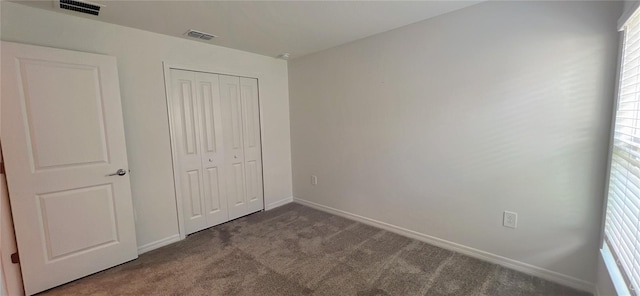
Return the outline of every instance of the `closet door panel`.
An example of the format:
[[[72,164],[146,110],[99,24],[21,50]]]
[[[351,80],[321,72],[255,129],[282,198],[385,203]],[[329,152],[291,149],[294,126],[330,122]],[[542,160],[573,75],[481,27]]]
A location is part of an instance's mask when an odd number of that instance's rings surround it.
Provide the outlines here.
[[[245,204],[245,197],[243,177],[244,175],[243,163],[233,163],[231,169],[231,176],[230,181],[233,193],[231,201],[234,202],[229,206],[239,208]],[[242,208],[242,212],[238,211],[237,214],[241,216],[246,214],[246,209]]]
[[[178,163],[174,169],[181,180],[176,185],[178,191],[181,196],[185,228],[187,234],[200,230],[207,227],[205,212],[201,158],[202,157],[199,110],[201,109],[197,94],[196,75],[192,72],[171,69],[171,95],[172,121],[176,151]]]
[[[200,180],[201,178],[199,170],[192,170],[185,173],[186,185],[183,192],[185,193],[186,201],[186,205],[188,206],[189,218],[192,219],[198,219],[202,217],[201,190],[201,184]]]
[[[251,161],[245,162],[246,174],[247,200],[250,202],[248,203],[254,202],[259,198],[260,192],[259,187],[258,166],[257,161]]]
[[[205,214],[208,227],[213,226],[228,221],[227,201],[226,196],[227,193],[225,181],[220,181],[225,172],[225,165],[223,139],[222,116],[219,81],[219,76],[215,74],[203,73],[196,73],[198,96],[201,106],[199,112],[201,119],[201,124],[200,129],[202,141],[201,142],[202,155],[203,183]]]
[[[206,185],[205,189],[206,199],[206,205],[207,213],[212,215],[222,211],[227,212],[222,205],[221,199],[222,193],[220,188],[221,186],[219,178],[219,167],[211,167],[206,169],[205,168],[206,180]],[[225,221],[227,217],[224,217],[223,221],[219,223],[221,223]]]
[[[240,95],[240,77],[220,75],[220,94],[222,105],[223,134],[225,157],[225,167],[230,169],[225,175],[227,187],[227,196],[229,215],[230,220],[243,216],[249,213],[247,203],[245,188],[244,161],[245,161],[244,150],[242,101]]]
[[[263,200],[263,182],[262,169],[261,146],[260,119],[258,89],[258,83],[257,79],[251,78],[240,78],[240,84],[242,107],[244,152],[246,187],[246,194],[247,205],[249,213],[255,212],[264,209]]]

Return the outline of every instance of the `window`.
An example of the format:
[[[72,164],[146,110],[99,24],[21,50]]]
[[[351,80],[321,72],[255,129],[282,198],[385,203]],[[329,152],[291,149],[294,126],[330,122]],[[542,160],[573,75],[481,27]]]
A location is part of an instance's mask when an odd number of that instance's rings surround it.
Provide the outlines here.
[[[609,181],[608,196],[605,225],[605,241],[614,258],[626,285],[633,295],[637,295],[636,291],[640,291],[640,127],[640,14],[635,12],[624,26],[624,38],[614,130]]]

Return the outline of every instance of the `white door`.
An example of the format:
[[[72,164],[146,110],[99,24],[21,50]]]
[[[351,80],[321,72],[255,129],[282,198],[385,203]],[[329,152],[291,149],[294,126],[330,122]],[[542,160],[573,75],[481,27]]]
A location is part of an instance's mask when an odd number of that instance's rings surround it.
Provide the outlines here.
[[[199,123],[198,114],[198,104],[196,96],[196,85],[195,76],[193,72],[171,70],[172,118],[176,151],[174,152],[178,159],[176,170],[179,180],[176,185],[177,192],[181,194],[183,214],[187,234],[206,228],[207,223],[204,208],[202,184],[202,169],[200,151],[200,134],[198,128]]]
[[[26,294],[33,294],[136,258],[137,252],[133,212],[116,62],[115,58],[108,56],[2,42],[2,86],[1,135],[12,210]]]
[[[229,218],[234,219],[263,209],[263,197],[259,110],[257,78],[242,78],[234,76],[220,75],[220,82],[222,106],[225,158],[225,163],[228,170],[227,179]]]
[[[261,147],[258,89],[258,79],[241,77],[240,80],[240,97],[242,102],[242,106],[244,123],[244,154],[245,172],[246,192],[247,210],[249,214],[263,209],[263,181],[262,170]]]
[[[175,185],[183,203],[182,207],[185,230],[188,234],[228,221],[225,182],[220,180],[224,175],[224,165],[221,114],[218,75],[212,74],[170,69],[171,97],[170,103],[174,146],[174,154],[177,158],[175,173],[178,180]]]
[[[202,118],[200,123],[202,139],[202,161],[205,213],[206,213],[207,227],[209,227],[223,223],[229,220],[227,208],[226,185],[224,181],[224,156],[221,105],[219,89],[219,79],[218,75],[209,73],[195,72],[198,89],[198,96],[200,104],[200,109],[199,116]]]
[[[224,142],[225,156],[225,165],[228,170],[226,175],[229,216],[230,220],[249,214],[247,203],[245,180],[244,149],[243,124],[242,103],[240,95],[240,78],[235,76],[220,75],[220,92],[222,104]]]

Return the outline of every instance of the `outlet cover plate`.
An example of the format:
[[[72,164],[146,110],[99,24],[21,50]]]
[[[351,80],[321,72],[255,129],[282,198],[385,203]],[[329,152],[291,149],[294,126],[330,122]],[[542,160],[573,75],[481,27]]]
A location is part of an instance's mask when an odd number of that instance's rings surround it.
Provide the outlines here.
[[[503,216],[503,225],[504,227],[515,228],[513,229],[517,228],[517,213],[508,211],[504,211]]]

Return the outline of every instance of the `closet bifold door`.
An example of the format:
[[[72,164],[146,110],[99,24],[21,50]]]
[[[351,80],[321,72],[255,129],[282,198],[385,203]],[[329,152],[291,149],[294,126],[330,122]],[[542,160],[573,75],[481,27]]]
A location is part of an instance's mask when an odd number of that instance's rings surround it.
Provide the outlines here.
[[[225,167],[227,171],[227,198],[229,213],[229,220],[234,219],[263,209],[263,193],[260,123],[257,79],[232,76],[220,75],[220,91],[222,106],[225,158]]]
[[[218,75],[171,69],[172,118],[173,136],[175,144],[177,163],[173,173],[178,175],[179,182],[176,183],[176,191],[181,195],[185,232],[188,234],[228,221],[225,191],[225,182],[220,181],[224,173],[224,167],[221,114]]]
[[[222,105],[224,142],[226,176],[227,184],[227,199],[229,215],[230,220],[249,214],[246,195],[245,180],[243,122],[242,102],[240,95],[240,78],[235,76],[220,75],[220,93]]]
[[[244,134],[244,148],[246,195],[247,204],[249,214],[264,209],[263,200],[263,184],[261,150],[260,115],[259,111],[258,88],[258,81],[254,78],[248,78],[240,77],[240,95],[242,103]]]
[[[202,157],[202,167],[205,214],[208,227],[223,223],[229,220],[227,208],[226,186],[224,176],[225,171],[224,166],[225,162],[224,158],[222,114],[219,86],[219,75],[207,73],[196,73],[197,87],[197,93],[200,104],[200,117]]]
[[[176,190],[181,195],[185,230],[187,234],[198,231],[207,227],[206,217],[204,213],[201,154],[201,145],[199,127],[198,105],[195,73],[191,72],[171,69],[172,105],[173,128],[177,159],[177,163],[173,173],[179,175],[179,180],[176,184]]]

